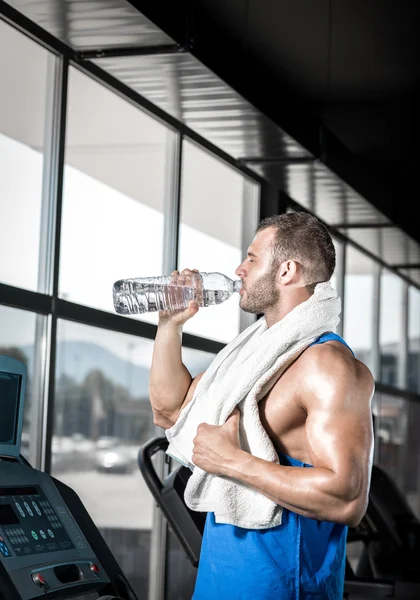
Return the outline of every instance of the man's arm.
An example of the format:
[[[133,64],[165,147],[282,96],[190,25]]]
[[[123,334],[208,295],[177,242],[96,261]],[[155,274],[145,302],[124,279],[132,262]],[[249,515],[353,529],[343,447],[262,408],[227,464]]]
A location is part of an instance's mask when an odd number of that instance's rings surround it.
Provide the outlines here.
[[[313,519],[337,522],[353,526],[358,524],[366,511],[369,491],[373,441],[371,409],[371,400],[374,388],[373,379],[368,369],[361,363],[352,358],[346,358],[342,352],[331,346],[324,345],[308,349],[301,359],[301,366],[305,375],[302,381],[301,401],[307,415],[306,426],[307,448],[313,468],[281,466],[255,457],[238,448],[238,415],[237,411],[221,428],[204,424],[199,426],[194,449],[193,462],[208,472],[223,475],[240,481],[259,491],[281,506]]]
[[[165,429],[170,428],[176,421],[181,410],[192,398],[196,386],[202,374],[193,379],[182,361],[182,331],[184,323],[199,311],[197,302],[191,302],[186,310],[166,311],[160,312],[157,333],[154,344],[149,386],[149,393],[155,424]],[[185,269],[180,275],[177,270],[172,273],[173,280],[178,284],[189,284],[194,274],[192,270]]]

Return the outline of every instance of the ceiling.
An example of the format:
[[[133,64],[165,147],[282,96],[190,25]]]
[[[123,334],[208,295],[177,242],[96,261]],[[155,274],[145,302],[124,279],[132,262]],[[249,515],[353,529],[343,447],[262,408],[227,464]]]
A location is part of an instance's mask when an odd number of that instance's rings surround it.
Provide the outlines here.
[[[420,203],[417,168],[420,131],[420,35],[420,6],[416,0],[408,0],[398,3],[392,0],[296,0],[292,3],[285,0],[200,0],[194,2],[167,2],[163,0],[130,0],[132,4],[181,43],[187,40],[195,56],[314,156],[319,159],[315,186],[330,176],[330,184],[317,201],[325,204],[328,197],[344,198],[339,188],[346,182],[351,196],[361,195],[399,227],[392,237],[388,232],[381,237],[390,244],[399,238],[399,228],[420,242]],[[272,149],[269,144],[262,150],[268,161],[254,165],[261,174],[274,180],[290,194],[290,172],[310,169],[309,165],[283,164],[274,160]],[[404,261],[393,260],[393,264],[420,263],[417,252],[406,252]],[[368,237],[368,231],[352,231],[352,237]],[[419,270],[408,269],[415,278]],[[356,220],[363,216],[358,211]]]
[[[420,203],[416,186],[417,141],[420,131],[417,104],[420,86],[418,27],[420,23],[416,2],[409,0],[399,4],[392,0],[296,0],[292,3],[279,0],[97,0],[8,0],[8,4],[76,51],[78,62],[93,63],[236,159],[286,192],[295,202],[317,213],[321,218],[389,264],[401,266],[401,271],[420,285],[420,246],[405,234],[420,242]]]

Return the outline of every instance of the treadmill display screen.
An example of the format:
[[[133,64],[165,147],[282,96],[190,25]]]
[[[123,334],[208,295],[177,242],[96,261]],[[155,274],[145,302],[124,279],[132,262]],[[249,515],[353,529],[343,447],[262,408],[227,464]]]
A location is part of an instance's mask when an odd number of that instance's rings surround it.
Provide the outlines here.
[[[19,524],[20,522],[16,514],[11,506],[7,504],[0,504],[0,525],[10,525]]]
[[[19,398],[21,380],[21,376],[16,374],[2,372],[0,375],[0,409],[1,413],[0,426],[0,444],[16,444],[17,420],[18,416]]]

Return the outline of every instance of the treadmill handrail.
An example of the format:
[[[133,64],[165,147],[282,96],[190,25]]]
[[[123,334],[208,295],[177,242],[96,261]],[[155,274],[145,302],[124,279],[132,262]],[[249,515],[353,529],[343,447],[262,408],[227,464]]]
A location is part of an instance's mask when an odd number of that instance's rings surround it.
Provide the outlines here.
[[[169,444],[165,437],[151,439],[142,446],[138,453],[138,466],[150,491],[167,522],[193,566],[197,567],[201,548],[202,532],[185,504],[184,500],[174,486],[181,470],[187,468],[180,465],[161,483],[151,460],[151,456],[158,451],[166,451]]]
[[[346,580],[344,584],[344,597],[349,597],[350,600],[354,597],[356,599],[361,596],[364,598],[378,599],[394,597],[395,582],[391,580],[382,580],[370,581],[362,578],[358,579],[357,578],[353,580]]]
[[[165,451],[169,445],[168,440],[164,437],[157,438],[153,438],[147,442],[139,449],[138,456],[138,466],[148,486],[155,498],[159,496],[162,490],[163,486],[153,466],[151,458],[157,451]]]

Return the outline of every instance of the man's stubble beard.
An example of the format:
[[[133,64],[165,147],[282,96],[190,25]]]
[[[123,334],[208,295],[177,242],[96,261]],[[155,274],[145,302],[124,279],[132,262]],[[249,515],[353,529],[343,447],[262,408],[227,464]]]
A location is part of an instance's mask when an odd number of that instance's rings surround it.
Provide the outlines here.
[[[248,313],[255,314],[265,313],[267,309],[271,308],[280,302],[280,294],[275,285],[276,276],[277,272],[277,268],[273,265],[267,273],[259,277],[252,286],[251,289],[245,289],[246,297],[242,296],[240,303],[241,309]]]

